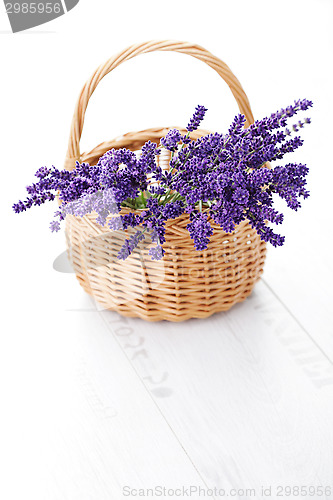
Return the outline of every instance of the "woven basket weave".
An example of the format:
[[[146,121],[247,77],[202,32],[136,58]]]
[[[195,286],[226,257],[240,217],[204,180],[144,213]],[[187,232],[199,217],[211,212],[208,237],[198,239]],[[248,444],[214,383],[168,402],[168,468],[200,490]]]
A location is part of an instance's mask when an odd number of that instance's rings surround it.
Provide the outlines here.
[[[142,318],[151,321],[163,320],[180,321],[195,317],[203,318],[219,311],[228,310],[232,305],[245,299],[251,292],[263,269],[266,251],[266,246],[246,220],[238,225],[233,233],[228,234],[212,222],[214,232],[207,250],[197,252],[186,228],[190,216],[185,215],[166,222],[166,241],[163,246],[165,254],[161,261],[152,261],[148,255],[149,239],[141,243],[136,251],[124,261],[117,260],[116,256],[124,240],[130,232],[110,231],[107,226],[102,227],[96,223],[96,214],[92,213],[81,218],[68,215],[66,219],[66,233],[68,253],[78,279],[83,288],[96,299],[103,308],[117,311],[122,315]],[[109,142],[102,143],[88,153],[80,154],[80,142],[86,109],[91,96],[102,78],[124,61],[140,54],[159,50],[185,53],[203,61],[217,71],[229,86],[238,104],[240,111],[246,118],[246,127],[254,121],[247,97],[239,82],[226,64],[201,47],[184,42],[156,41],[132,46],[109,60],[98,68],[82,89],[74,113],[65,165],[65,169],[72,170],[77,160],[96,164],[101,156],[111,148],[126,148],[137,152],[147,140],[158,143],[171,127],[128,133]],[[159,159],[162,168],[168,168],[168,152],[163,151]],[[208,133],[208,131],[198,130],[190,135],[194,139]]]

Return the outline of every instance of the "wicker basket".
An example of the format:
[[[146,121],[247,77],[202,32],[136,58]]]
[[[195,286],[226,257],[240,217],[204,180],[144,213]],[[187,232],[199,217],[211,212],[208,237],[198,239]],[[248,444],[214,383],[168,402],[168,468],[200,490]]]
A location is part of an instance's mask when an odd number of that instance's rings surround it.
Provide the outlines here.
[[[80,284],[104,308],[117,311],[122,315],[136,317],[151,321],[163,320],[180,321],[192,318],[203,318],[219,311],[228,310],[232,305],[245,299],[251,292],[263,269],[267,247],[246,221],[238,225],[232,234],[227,234],[213,222],[214,233],[206,251],[196,251],[186,228],[190,217],[184,215],[166,223],[166,241],[163,246],[165,254],[161,261],[152,261],[148,255],[149,241],[141,242],[137,251],[124,261],[119,261],[116,257],[126,235],[122,232],[110,232],[107,226],[102,227],[96,223],[96,214],[92,213],[82,218],[68,215],[66,219],[66,233],[68,253]],[[66,169],[72,170],[77,160],[96,164],[99,158],[111,148],[126,148],[137,152],[147,140],[158,143],[170,128],[151,129],[128,133],[109,142],[102,143],[88,153],[80,153],[79,145],[86,109],[90,98],[101,79],[121,63],[139,54],[160,50],[185,53],[203,61],[217,71],[229,86],[238,104],[240,110],[246,117],[246,127],[254,121],[247,97],[239,82],[226,64],[201,47],[183,42],[155,41],[133,46],[113,57],[99,67],[82,89],[75,110],[71,128],[69,144],[65,165]],[[159,160],[162,167],[168,167],[169,158],[164,150]],[[191,134],[193,139],[209,132],[200,130]]]

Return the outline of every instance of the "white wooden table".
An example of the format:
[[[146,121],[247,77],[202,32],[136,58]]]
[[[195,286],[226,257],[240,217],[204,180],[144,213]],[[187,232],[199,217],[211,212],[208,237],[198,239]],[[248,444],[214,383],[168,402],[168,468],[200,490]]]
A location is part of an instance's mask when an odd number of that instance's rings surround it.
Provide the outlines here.
[[[25,491],[35,492],[31,498],[47,500],[107,500],[153,494],[149,489],[157,488],[156,493],[166,488],[165,495],[149,498],[172,498],[181,493],[180,498],[222,498],[226,496],[237,498],[287,498],[291,487],[302,487],[302,498],[333,498],[333,384],[332,343],[323,344],[323,337],[314,338],[282,301],[274,286],[264,279],[257,284],[250,298],[225,313],[217,314],[205,320],[192,320],[178,324],[165,322],[148,323],[138,319],[126,319],[113,312],[102,310],[81,290],[73,275],[56,273],[52,269],[47,279],[62,282],[63,293],[56,292],[43,304],[41,322],[49,319],[47,328],[38,328],[38,308],[29,314],[36,320],[36,336],[19,335],[21,349],[17,351],[20,369],[10,386],[17,386],[18,401],[11,390],[13,412],[10,423],[12,428],[17,423],[11,459],[24,474],[19,481],[11,480],[17,499]],[[55,300],[58,310],[57,318],[51,318]],[[295,489],[292,498],[300,496]],[[327,325],[327,334],[333,325]]]
[[[74,11],[45,28],[53,31],[12,35],[2,20],[1,79],[2,220],[0,374],[0,500],[121,500],[125,498],[200,498],[271,499],[333,499],[333,376],[332,155],[332,7],[330,1],[263,2],[196,2],[110,2],[105,0],[92,12],[90,2],[81,2]],[[99,63],[132,43],[159,37],[196,41],[226,61],[243,84],[258,119],[300,97],[314,100],[311,126],[304,131],[305,145],[292,161],[308,163],[310,197],[296,215],[281,206],[286,215],[281,231],[286,237],[285,247],[269,250],[263,278],[245,302],[205,320],[193,320],[182,323],[148,323],[102,310],[83,292],[72,273],[57,273],[52,267],[53,260],[65,250],[64,234],[50,234],[47,229],[56,206],[18,215],[12,213],[11,204],[24,195],[24,186],[32,181],[35,170],[44,165],[62,167],[74,103],[83,83]],[[209,67],[163,53],[164,59],[143,57],[123,66],[99,87],[88,110],[82,146],[86,150],[123,132],[173,123],[185,124],[193,104],[203,103],[210,110],[206,128],[224,131],[238,110],[228,90]]]

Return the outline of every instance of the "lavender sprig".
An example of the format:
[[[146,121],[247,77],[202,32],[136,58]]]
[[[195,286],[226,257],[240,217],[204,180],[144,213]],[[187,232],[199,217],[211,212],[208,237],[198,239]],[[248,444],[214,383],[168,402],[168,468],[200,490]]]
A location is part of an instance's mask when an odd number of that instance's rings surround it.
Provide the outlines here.
[[[194,131],[199,127],[201,122],[204,118],[205,114],[207,110],[204,106],[198,105],[195,110],[195,112],[189,122],[186,128],[188,132],[190,132]]]
[[[288,120],[299,112],[312,107],[313,102],[303,99],[265,118],[256,121],[245,130],[245,115],[238,114],[225,134],[213,133],[191,141],[189,134],[198,128],[207,109],[198,105],[187,127],[188,132],[184,137],[178,129],[170,130],[161,141],[161,146],[172,152],[169,171],[163,173],[157,160],[160,152],[156,144],[149,141],[144,145],[139,159],[132,151],[125,149],[111,150],[104,154],[94,167],[86,163],[78,164],[72,172],[43,167],[36,172],[37,182],[27,187],[28,198],[13,205],[14,211],[18,213],[55,199],[58,191],[62,202],[50,226],[52,231],[57,231],[68,213],[80,217],[88,213],[97,212],[96,222],[113,230],[136,228],[135,233],[126,240],[118,255],[119,259],[126,259],[148,233],[154,245],[149,251],[151,258],[158,260],[164,256],[165,222],[186,213],[191,216],[187,228],[197,250],[201,251],[207,248],[210,238],[213,233],[212,220],[227,233],[232,232],[237,224],[247,219],[252,227],[256,229],[261,239],[277,246],[284,244],[284,237],[274,232],[267,222],[280,225],[284,216],[274,208],[274,198],[278,196],[286,201],[287,207],[297,211],[301,205],[300,200],[309,196],[306,186],[308,167],[297,162],[268,168],[267,163],[282,159],[286,154],[294,151],[303,144],[301,137],[292,135],[310,123],[310,119],[299,120],[288,127]],[[123,207],[130,208],[130,213],[119,213]]]

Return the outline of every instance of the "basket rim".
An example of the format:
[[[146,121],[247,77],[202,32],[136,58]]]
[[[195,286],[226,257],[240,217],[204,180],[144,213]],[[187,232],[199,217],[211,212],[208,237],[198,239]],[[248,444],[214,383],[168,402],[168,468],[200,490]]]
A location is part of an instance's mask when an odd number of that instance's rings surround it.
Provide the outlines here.
[[[97,163],[98,159],[109,150],[125,148],[135,151],[141,149],[144,143],[150,140],[158,145],[159,145],[161,138],[170,130],[176,129],[183,133],[188,132],[184,127],[172,126],[165,126],[163,127],[152,127],[135,131],[127,132],[117,136],[109,141],[105,141],[100,143],[89,151],[82,153],[80,157],[80,162],[88,162],[92,160],[90,164]],[[215,133],[213,131],[204,129],[198,129],[190,133],[190,138],[194,140],[207,135]],[[136,143],[132,147],[130,143]],[[155,143],[154,138],[159,141]]]

